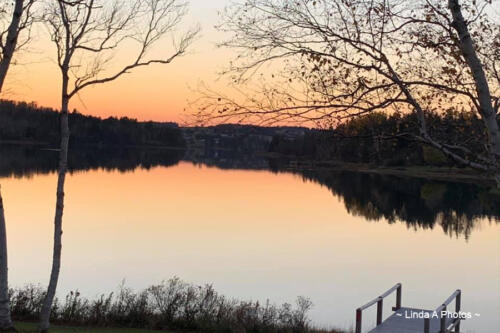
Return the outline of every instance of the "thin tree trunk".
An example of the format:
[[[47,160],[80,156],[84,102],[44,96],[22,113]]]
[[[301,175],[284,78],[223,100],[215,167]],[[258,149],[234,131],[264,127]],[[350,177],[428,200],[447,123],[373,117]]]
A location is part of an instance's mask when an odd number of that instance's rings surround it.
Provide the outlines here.
[[[0,92],[2,91],[3,85],[14,53],[16,48],[18,37],[19,31],[19,27],[23,10],[24,0],[16,0],[12,18],[11,22],[8,29],[7,37],[5,45],[2,51],[2,58],[0,62]]]
[[[8,279],[8,261],[7,244],[6,225],[2,197],[0,192],[0,330],[3,331],[11,330],[15,331],[11,318]],[[24,0],[16,0],[12,17],[7,33],[6,43],[1,51],[2,53],[2,58],[0,61],[0,94],[2,91],[5,80],[17,43],[21,18],[23,11]]]
[[[40,315],[39,332],[47,332],[50,325],[50,318],[52,306],[55,297],[61,264],[62,240],[62,222],[64,206],[64,190],[67,167],[68,147],[70,134],[68,120],[68,108],[69,100],[67,93],[68,80],[63,78],[63,92],[61,114],[60,122],[61,130],[61,138],[59,158],[59,163],[57,189],[55,217],[54,222],[54,235],[53,258],[52,267],[49,284]]]
[[[496,117],[496,113],[494,110],[489,85],[481,62],[477,55],[467,24],[462,14],[461,8],[458,0],[449,0],[448,5],[453,17],[452,27],[457,31],[458,35],[459,44],[462,54],[466,61],[472,73],[475,83],[477,96],[478,96],[480,108],[479,112],[487,129],[489,141],[489,151],[495,165],[500,157],[500,132]]]
[[[11,317],[9,301],[8,282],[8,270],[7,247],[6,227],[2,197],[0,192],[0,330],[3,331],[13,328]]]

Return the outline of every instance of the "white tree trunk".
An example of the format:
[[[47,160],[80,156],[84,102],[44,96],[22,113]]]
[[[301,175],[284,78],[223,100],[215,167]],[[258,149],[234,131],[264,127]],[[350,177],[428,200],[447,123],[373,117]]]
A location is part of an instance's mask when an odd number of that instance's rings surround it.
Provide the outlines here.
[[[47,332],[50,325],[50,318],[52,306],[55,297],[58,281],[61,264],[62,240],[62,228],[64,205],[64,190],[67,167],[69,137],[70,137],[68,117],[68,109],[69,99],[67,95],[68,80],[66,74],[63,80],[63,92],[61,114],[60,122],[61,130],[61,138],[59,158],[58,179],[57,185],[56,206],[54,224],[54,234],[53,257],[52,267],[49,284],[40,315],[39,332]]]
[[[498,167],[497,163],[500,158],[500,132],[496,117],[496,113],[494,110],[489,85],[481,62],[477,55],[467,24],[462,14],[461,8],[458,0],[449,0],[448,5],[453,17],[453,21],[452,26],[457,32],[460,46],[462,54],[468,65],[472,73],[475,83],[477,96],[479,100],[480,108],[479,112],[487,130],[489,139],[489,149],[490,155],[497,167],[498,174]]]
[[[0,331],[7,330],[13,328],[11,317],[9,301],[8,284],[8,270],[7,247],[6,227],[2,197],[0,192]]]
[[[6,225],[2,197],[0,192],[0,331],[15,330],[11,318],[9,294],[8,277],[8,261],[7,244]],[[24,0],[16,0],[15,2],[13,14],[7,33],[5,44],[2,50],[2,58],[0,61],[0,93],[2,92],[5,79],[15,51],[17,43],[20,23],[23,10]]]
[[[19,27],[23,10],[24,0],[16,0],[12,18],[11,22],[9,26],[6,41],[2,51],[2,58],[0,62],[0,92],[2,91],[3,85],[14,53],[16,48],[18,37],[19,31]]]

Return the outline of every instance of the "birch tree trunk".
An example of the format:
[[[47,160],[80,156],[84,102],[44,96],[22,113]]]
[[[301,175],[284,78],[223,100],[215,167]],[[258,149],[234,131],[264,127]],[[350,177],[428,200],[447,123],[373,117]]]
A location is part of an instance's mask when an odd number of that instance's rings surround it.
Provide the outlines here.
[[[70,134],[68,122],[68,107],[71,98],[87,87],[114,81],[134,69],[155,64],[168,64],[178,57],[183,55],[198,33],[198,28],[189,31],[175,43],[172,55],[168,57],[150,58],[148,51],[161,37],[170,33],[187,13],[187,2],[183,0],[132,0],[130,5],[124,6],[122,0],[89,0],[69,1],[57,0],[44,17],[48,27],[56,38],[52,39],[57,49],[57,63],[61,71],[62,78],[61,103],[61,135],[54,230],[53,261],[49,284],[40,315],[39,332],[45,332],[49,329],[51,310],[56,292],[61,264],[62,238],[62,224],[64,205],[64,187],[67,168],[68,148]],[[102,76],[103,66],[111,60],[120,43],[130,41],[138,44],[139,52],[129,63],[108,76]],[[78,52],[78,63],[72,64],[74,53]],[[73,68],[86,68],[81,73],[79,70],[69,71]],[[137,30],[137,35],[130,35],[131,30]],[[68,88],[71,77],[72,89]],[[144,29],[134,29],[138,26],[144,27]]]
[[[68,152],[69,138],[70,136],[68,120],[68,112],[69,98],[67,93],[68,85],[68,77],[67,72],[63,76],[63,92],[60,123],[61,131],[61,138],[59,158],[58,179],[57,185],[56,206],[54,224],[54,234],[53,257],[52,267],[49,284],[40,315],[39,332],[47,332],[49,328],[51,311],[57,287],[61,264],[62,240],[62,222],[64,206],[64,190],[67,167]]]
[[[498,165],[498,160],[500,157],[500,132],[493,105],[489,85],[481,62],[477,55],[467,24],[463,16],[459,0],[448,0],[448,6],[452,14],[453,20],[452,27],[457,31],[461,52],[471,71],[475,82],[476,92],[478,97],[480,108],[479,112],[484,123],[488,133],[489,145],[488,149],[491,157],[496,167],[495,178],[498,186],[500,189],[500,171]]]
[[[0,192],[0,331],[6,331],[10,330],[15,331],[11,318],[9,294],[8,275],[8,259],[7,244],[6,225],[2,197]],[[17,43],[21,18],[23,11],[24,0],[16,0],[11,21],[7,31],[7,35],[5,44],[2,49],[2,58],[0,61],[0,94],[2,91],[5,80],[14,52],[15,52]]]
[[[19,27],[23,10],[24,0],[16,0],[12,18],[11,22],[8,29],[7,37],[5,45],[2,51],[2,58],[0,62],[0,93],[2,90],[3,86],[7,73],[9,67],[14,53],[16,48],[19,31]]]
[[[0,331],[4,331],[13,328],[10,311],[8,288],[8,270],[7,247],[6,227],[5,220],[2,197],[0,192]]]

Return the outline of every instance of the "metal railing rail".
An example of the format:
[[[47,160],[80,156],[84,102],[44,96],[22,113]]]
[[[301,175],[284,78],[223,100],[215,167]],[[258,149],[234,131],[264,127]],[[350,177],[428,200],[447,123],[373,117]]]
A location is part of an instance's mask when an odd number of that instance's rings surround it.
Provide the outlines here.
[[[374,299],[362,306],[356,309],[356,322],[355,333],[361,333],[362,325],[362,311],[370,307],[376,303],[377,305],[377,326],[382,323],[383,307],[383,299],[391,294],[396,290],[396,306],[392,308],[393,311],[397,311],[401,308],[402,288],[402,283],[397,283],[397,284],[378,297]]]
[[[461,290],[456,290],[451,296],[446,299],[444,303],[439,306],[435,311],[440,318],[440,333],[449,333],[454,329],[455,333],[460,333],[460,323],[461,319],[459,314],[461,307]],[[454,299],[455,301],[455,311],[458,315],[456,319],[455,317],[447,326],[446,322],[447,317],[442,314],[443,311],[446,311],[447,307]],[[424,318],[424,333],[429,333],[430,329],[430,318]]]

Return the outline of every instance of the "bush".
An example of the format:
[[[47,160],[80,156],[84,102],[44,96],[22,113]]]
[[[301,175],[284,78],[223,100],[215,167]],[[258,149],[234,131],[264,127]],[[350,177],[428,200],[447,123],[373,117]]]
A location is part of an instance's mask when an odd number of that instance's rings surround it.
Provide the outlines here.
[[[444,166],[449,164],[449,162],[446,156],[440,151],[435,148],[428,146],[423,146],[423,157],[426,164],[433,166]]]
[[[122,284],[117,293],[102,295],[94,300],[83,298],[78,291],[70,292],[62,301],[55,299],[52,310],[52,321],[56,323],[81,326],[126,327],[153,329],[170,329],[209,332],[243,332],[288,333],[317,332],[309,326],[308,312],[312,306],[311,300],[299,296],[295,306],[286,303],[280,306],[273,305],[267,301],[263,306],[260,302],[229,300],[216,292],[211,285],[199,286],[186,283],[177,278],[173,278],[136,293]],[[41,286],[29,285],[23,288],[11,290],[12,315],[15,320],[34,321],[38,319],[45,292]]]

